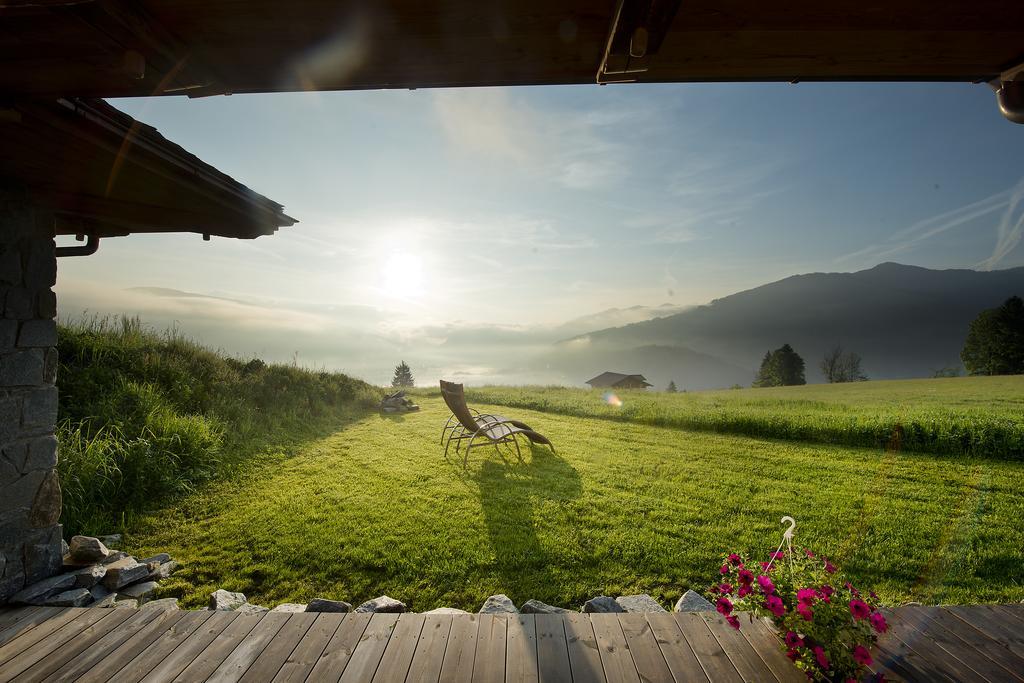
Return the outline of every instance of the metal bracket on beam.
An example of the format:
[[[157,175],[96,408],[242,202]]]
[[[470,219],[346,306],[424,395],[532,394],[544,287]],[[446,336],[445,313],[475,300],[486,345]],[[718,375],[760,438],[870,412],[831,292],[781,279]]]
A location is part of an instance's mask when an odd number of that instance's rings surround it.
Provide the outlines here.
[[[604,51],[596,75],[596,82],[601,85],[612,83],[635,82],[639,75],[648,70],[651,57],[657,53],[682,0],[618,0],[610,27]]]
[[[99,237],[93,234],[89,234],[85,245],[80,246],[60,247],[56,248],[56,257],[86,256],[94,254],[98,250],[99,244]]]
[[[989,83],[995,92],[998,107],[1003,116],[1013,123],[1024,124],[1024,62],[1001,73],[999,77]]]

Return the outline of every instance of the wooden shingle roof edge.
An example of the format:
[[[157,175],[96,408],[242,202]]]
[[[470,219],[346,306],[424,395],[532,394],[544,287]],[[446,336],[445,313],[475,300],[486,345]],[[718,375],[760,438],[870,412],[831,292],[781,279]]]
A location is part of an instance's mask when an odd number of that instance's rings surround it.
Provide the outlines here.
[[[26,187],[37,205],[53,210],[55,233],[109,237],[140,233],[190,232],[207,236],[252,239],[298,223],[284,212],[284,206],[258,193],[160,134],[157,129],[141,122],[101,99],[87,98],[21,99],[4,106],[0,119],[0,146],[6,150],[0,159],[0,175]]]

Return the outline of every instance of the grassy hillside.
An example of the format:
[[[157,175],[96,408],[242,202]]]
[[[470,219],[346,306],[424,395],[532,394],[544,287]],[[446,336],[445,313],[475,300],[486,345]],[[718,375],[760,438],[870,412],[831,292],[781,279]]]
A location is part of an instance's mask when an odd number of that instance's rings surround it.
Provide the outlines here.
[[[380,391],[344,375],[228,358],[170,332],[161,334],[144,328],[136,318],[115,320],[97,319],[62,325],[59,330],[59,359],[60,414],[58,430],[64,509],[62,520],[67,535],[78,533],[105,533],[120,527],[126,515],[155,506],[163,498],[192,491],[199,483],[234,472],[238,466],[332,431],[343,417],[361,413],[374,404]]]
[[[591,417],[714,432],[854,446],[881,447],[946,455],[971,455],[1017,460],[1024,459],[1024,376],[885,381],[763,389],[747,389],[673,394],[637,391],[620,392],[621,408],[606,404],[602,391],[551,387],[488,387],[467,389],[469,400],[582,417]]]
[[[418,611],[446,605],[475,611],[489,594],[504,592],[519,604],[531,597],[574,609],[593,595],[650,592],[667,606],[687,588],[704,589],[715,578],[721,553],[746,549],[763,556],[776,547],[781,531],[780,516],[791,513],[798,521],[797,540],[837,561],[861,585],[873,587],[888,602],[1018,601],[1024,598],[1019,569],[1024,565],[1024,530],[1020,523],[1024,467],[1021,463],[915,454],[724,435],[480,405],[524,420],[552,438],[558,450],[526,449],[520,462],[514,453],[475,448],[465,470],[460,457],[445,459],[438,438],[448,413],[440,399],[424,397],[421,412],[395,417],[370,415],[300,449],[292,457],[217,483],[133,524],[128,539],[135,553],[168,551],[183,563],[163,589],[198,607],[215,587],[243,591],[255,602],[269,606],[324,596],[358,602],[386,592]]]

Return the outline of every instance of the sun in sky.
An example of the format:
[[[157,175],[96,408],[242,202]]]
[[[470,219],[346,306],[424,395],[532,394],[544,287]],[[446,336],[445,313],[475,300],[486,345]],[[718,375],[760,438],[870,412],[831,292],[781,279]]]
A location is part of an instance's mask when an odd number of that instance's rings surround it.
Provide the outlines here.
[[[405,251],[389,254],[382,264],[380,273],[382,289],[388,296],[401,299],[416,298],[422,295],[425,290],[425,277],[422,257]]]

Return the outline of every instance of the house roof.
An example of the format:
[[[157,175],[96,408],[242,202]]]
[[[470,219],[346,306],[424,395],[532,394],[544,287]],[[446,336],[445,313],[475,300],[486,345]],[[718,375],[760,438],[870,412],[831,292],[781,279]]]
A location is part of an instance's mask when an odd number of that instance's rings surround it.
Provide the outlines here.
[[[36,202],[55,211],[57,234],[84,234],[107,237],[139,232],[188,232],[238,238],[251,238],[270,234],[297,221],[284,213],[281,205],[253,191],[162,136],[156,129],[141,123],[99,99],[61,98],[48,100],[20,100],[0,109],[0,176],[25,185]]]
[[[634,379],[647,385],[651,386],[641,374],[627,374],[607,371],[585,382],[595,387],[600,387],[613,386],[627,379]]]
[[[995,0],[938,3],[928,0],[792,0],[783,6],[758,0],[462,0],[383,0],[371,3],[354,0],[262,0],[76,0],[8,0],[0,9],[0,96],[90,96],[95,97],[396,88],[587,83],[622,80],[652,82],[722,81],[899,80],[989,81],[1024,62],[1024,3]]]

